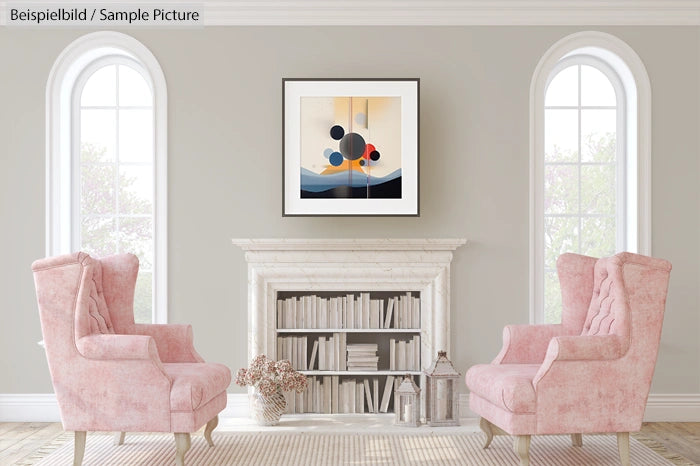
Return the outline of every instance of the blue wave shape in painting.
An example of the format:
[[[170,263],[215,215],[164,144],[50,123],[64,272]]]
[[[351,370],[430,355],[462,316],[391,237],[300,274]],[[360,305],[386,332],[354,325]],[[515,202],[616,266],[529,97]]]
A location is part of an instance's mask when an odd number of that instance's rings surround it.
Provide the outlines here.
[[[321,175],[313,172],[307,169],[301,168],[301,189],[310,192],[322,192],[340,186],[348,186],[349,175],[347,170],[329,175]],[[367,186],[369,177],[369,185],[372,186],[384,183],[395,179],[401,177],[401,169],[398,169],[393,172],[383,177],[376,177],[368,176],[357,171],[353,171],[352,176],[352,187],[363,187]]]

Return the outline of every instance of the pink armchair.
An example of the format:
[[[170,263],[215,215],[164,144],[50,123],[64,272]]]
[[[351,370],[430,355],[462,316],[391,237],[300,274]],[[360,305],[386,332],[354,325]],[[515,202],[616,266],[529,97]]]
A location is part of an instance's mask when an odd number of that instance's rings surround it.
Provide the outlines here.
[[[562,323],[554,325],[511,325],[504,328],[502,350],[491,364],[476,365],[469,369],[465,377],[470,393],[470,408],[482,417],[480,425],[487,437],[484,449],[489,446],[494,434],[509,434],[515,436],[514,448],[524,466],[529,464],[530,435],[539,434],[571,434],[573,446],[582,446],[582,433],[616,433],[621,463],[629,466],[629,432],[640,430],[657,356],[671,265],[668,261],[630,253],[621,253],[611,257],[599,259],[573,254],[564,254],[558,259],[557,266],[562,292]]]
[[[204,436],[212,447],[211,433],[218,423],[218,414],[227,404],[226,390],[231,380],[230,370],[224,365],[205,362],[194,349],[192,329],[189,325],[166,325],[134,324],[133,299],[139,259],[130,254],[116,255],[97,260],[84,253],[75,253],[35,261],[32,265],[47,359],[64,429],[75,431],[74,465],[81,465],[87,431],[121,431],[117,442],[122,445],[125,432],[174,432],[176,444],[176,463],[184,466],[184,456],[190,446],[190,434],[206,424]]]

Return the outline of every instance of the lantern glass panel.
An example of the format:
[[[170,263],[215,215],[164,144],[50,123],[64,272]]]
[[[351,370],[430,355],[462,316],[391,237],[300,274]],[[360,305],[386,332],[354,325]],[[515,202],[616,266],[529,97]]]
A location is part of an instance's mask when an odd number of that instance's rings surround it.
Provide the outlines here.
[[[399,408],[399,418],[401,422],[412,423],[413,421],[413,403],[412,396],[408,395],[400,395]]]
[[[454,392],[453,391],[453,380],[445,379],[437,379],[436,382],[437,420],[439,421],[452,419],[454,418],[452,405]]]

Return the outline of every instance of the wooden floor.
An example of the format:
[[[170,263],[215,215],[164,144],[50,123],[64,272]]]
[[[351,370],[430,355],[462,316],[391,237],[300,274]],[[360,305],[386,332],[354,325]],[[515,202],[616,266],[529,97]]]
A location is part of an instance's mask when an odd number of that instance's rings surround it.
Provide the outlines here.
[[[34,456],[36,451],[44,445],[50,443],[63,433],[63,429],[59,423],[0,423],[0,465],[29,464],[28,458]],[[681,461],[676,464],[700,464],[700,422],[696,423],[644,423],[641,433],[635,434],[635,438],[643,437],[657,442],[664,446],[667,451],[686,459],[685,463]]]

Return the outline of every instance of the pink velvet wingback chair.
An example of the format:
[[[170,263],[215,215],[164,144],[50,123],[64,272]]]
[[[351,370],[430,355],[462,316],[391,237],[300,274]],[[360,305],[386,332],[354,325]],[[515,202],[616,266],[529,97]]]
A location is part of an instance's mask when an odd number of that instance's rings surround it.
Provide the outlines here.
[[[32,265],[47,359],[64,429],[75,432],[74,465],[80,465],[84,454],[86,431],[118,431],[117,444],[123,444],[125,432],[173,432],[176,440],[176,463],[184,466],[184,456],[190,446],[190,434],[206,424],[205,438],[212,447],[211,433],[218,423],[218,414],[226,405],[227,397],[226,390],[231,380],[230,370],[224,365],[205,362],[194,349],[192,329],[189,325],[134,324],[133,301],[139,260],[133,254],[122,254],[95,260],[83,252],[36,260]]]
[[[640,429],[657,357],[671,265],[668,261],[630,253],[621,253],[614,256],[600,259],[574,254],[564,254],[558,259],[557,266],[562,293],[562,323],[554,325],[508,325],[503,330],[503,348],[492,363],[473,366],[466,374],[466,383],[470,391],[470,408],[481,417],[480,425],[486,436],[485,449],[489,446],[494,434],[509,434],[515,436],[514,447],[522,465],[529,465],[530,436],[537,434],[571,434],[573,446],[582,446],[582,433],[616,433],[621,463],[629,466],[629,433]]]

